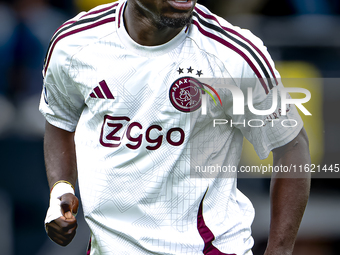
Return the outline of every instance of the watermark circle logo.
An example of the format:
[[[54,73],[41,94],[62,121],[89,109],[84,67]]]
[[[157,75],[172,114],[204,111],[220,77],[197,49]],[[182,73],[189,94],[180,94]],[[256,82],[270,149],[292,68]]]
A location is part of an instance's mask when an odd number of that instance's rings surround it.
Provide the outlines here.
[[[203,85],[197,80],[191,77],[183,77],[178,79],[171,85],[169,93],[170,100],[173,106],[178,110],[184,112],[190,112],[195,111],[201,107],[202,101],[202,91]]]

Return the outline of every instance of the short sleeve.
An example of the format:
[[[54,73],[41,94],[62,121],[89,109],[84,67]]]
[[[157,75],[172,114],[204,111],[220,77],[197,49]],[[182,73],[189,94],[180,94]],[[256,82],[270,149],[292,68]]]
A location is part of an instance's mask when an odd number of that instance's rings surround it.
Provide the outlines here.
[[[227,115],[231,117],[234,127],[240,129],[245,138],[252,143],[256,152],[261,159],[267,158],[270,152],[275,148],[280,147],[288,143],[298,135],[303,126],[302,120],[294,105],[282,106],[282,97],[290,97],[284,90],[279,73],[276,69],[273,61],[262,41],[257,37],[248,31],[237,30],[251,43],[254,54],[256,53],[256,58],[243,62],[243,66],[239,66],[242,71],[240,77],[234,78],[235,84],[244,95],[244,113],[235,115],[229,108],[225,110]],[[264,110],[270,110],[272,111],[264,114]],[[251,95],[247,94],[251,89]],[[259,109],[261,113],[254,111]],[[251,97],[251,103],[248,102]]]
[[[283,96],[289,98],[289,94],[285,93],[283,89],[283,85],[280,83],[266,95],[262,101],[258,102],[252,101],[253,110],[247,102],[245,106],[244,116],[233,116],[233,121],[236,127],[240,129],[245,138],[252,143],[256,152],[261,159],[267,158],[270,152],[274,149],[282,146],[288,143],[298,135],[303,126],[303,122],[295,106],[296,105],[287,105],[285,110],[281,104]],[[262,111],[272,109],[270,108],[275,107],[273,111],[270,114],[262,115],[255,113],[254,109]],[[277,98],[277,103],[274,102],[273,98]],[[244,99],[248,101],[248,98]]]
[[[43,89],[41,97],[39,109],[40,111],[49,123],[57,127],[71,132],[75,131],[79,119],[84,107],[84,98],[77,87],[69,76],[68,69],[70,65],[69,61],[69,57],[66,51],[59,46],[54,49],[44,73]]]

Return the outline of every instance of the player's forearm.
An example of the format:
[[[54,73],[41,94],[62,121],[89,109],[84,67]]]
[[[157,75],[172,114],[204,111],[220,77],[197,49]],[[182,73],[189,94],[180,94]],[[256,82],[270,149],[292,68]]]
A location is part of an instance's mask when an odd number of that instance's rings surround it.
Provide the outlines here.
[[[76,155],[75,150],[74,137],[74,133],[65,131],[54,126],[46,122],[44,141],[44,152],[47,176],[50,188],[52,188],[53,184],[60,180],[64,180],[70,182],[74,186],[75,186],[77,178]]]
[[[292,254],[293,249],[298,230],[300,225],[309,196],[310,184],[310,177],[309,173],[290,174],[280,173],[276,173],[272,176],[271,189],[271,217],[270,232],[267,249],[265,255],[284,254]],[[308,140],[305,132],[303,129],[299,136],[286,146],[278,150],[274,151],[274,165],[287,165],[294,164],[299,165],[310,164],[310,158],[308,146]]]
[[[267,251],[266,255],[281,254],[279,255],[290,254],[293,250],[294,244],[309,195],[309,178],[289,179],[278,178],[272,180],[271,191],[271,220]]]

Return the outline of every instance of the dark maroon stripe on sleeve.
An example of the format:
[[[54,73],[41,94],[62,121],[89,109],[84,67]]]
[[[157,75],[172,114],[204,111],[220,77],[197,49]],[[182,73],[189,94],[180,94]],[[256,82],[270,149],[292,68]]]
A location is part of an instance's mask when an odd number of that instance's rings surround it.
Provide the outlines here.
[[[121,14],[124,7],[124,5],[122,5],[119,11],[118,22],[118,28],[120,28],[121,22]]]
[[[78,21],[84,17],[94,14],[97,14],[103,12],[112,8],[116,7],[119,3],[116,3],[111,6],[104,8],[103,8],[99,10],[93,11],[86,14],[85,14],[78,19],[76,20],[72,20],[68,21],[63,24],[57,29],[53,35],[51,40],[55,39],[53,38],[56,33],[62,28],[70,24],[72,24]]]
[[[51,47],[51,49],[46,60],[46,64],[44,70],[45,75],[49,65],[49,64],[54,48],[57,43],[57,42],[66,37],[83,31],[99,26],[107,23],[115,21],[115,17],[110,18],[106,19],[105,19],[95,23],[93,23],[87,26],[73,30],[58,37],[54,42]]]
[[[208,190],[209,189],[207,189],[200,203],[198,212],[197,217],[197,225],[198,231],[203,240],[205,245],[203,250],[203,254],[206,255],[237,255],[235,254],[229,254],[223,253],[216,248],[212,243],[215,239],[214,235],[208,227],[206,226],[203,215],[203,202]]]
[[[253,63],[248,57],[248,56],[239,49],[230,43],[219,37],[203,29],[197,21],[193,20],[192,23],[197,26],[197,27],[202,34],[212,39],[217,41],[222,44],[236,52],[241,56],[243,57],[246,62],[247,62],[254,72],[259,79],[267,95],[269,92],[269,91],[263,78],[259,71]]]
[[[108,87],[104,79],[103,82],[102,80],[99,84],[101,85],[101,87],[107,98],[108,99],[114,99],[114,97]]]
[[[82,16],[81,18],[94,14],[97,14],[108,10],[117,6],[118,6],[119,3],[116,3],[108,7],[104,8],[94,11],[88,13]]]
[[[73,21],[69,21],[61,25],[55,32],[52,37],[53,40],[53,36],[62,28],[67,25],[72,24],[78,21],[76,20],[71,20]]]
[[[255,49],[263,59],[267,65],[270,70],[270,71],[276,82],[277,85],[278,83],[278,82],[272,67],[268,60],[261,50],[248,39],[236,31],[230,28],[222,26],[215,16],[204,13],[203,11],[196,7],[195,6],[195,11],[205,18],[213,20],[217,22],[221,28],[222,28],[226,31],[231,33],[237,36],[245,41]]]

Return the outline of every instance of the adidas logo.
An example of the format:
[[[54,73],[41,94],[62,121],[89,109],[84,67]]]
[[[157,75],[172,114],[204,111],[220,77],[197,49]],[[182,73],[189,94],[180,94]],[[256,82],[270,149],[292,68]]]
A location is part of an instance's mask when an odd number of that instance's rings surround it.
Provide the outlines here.
[[[104,80],[99,83],[100,85],[96,87],[90,95],[91,98],[110,99],[115,99],[107,85],[105,81],[106,80]]]

